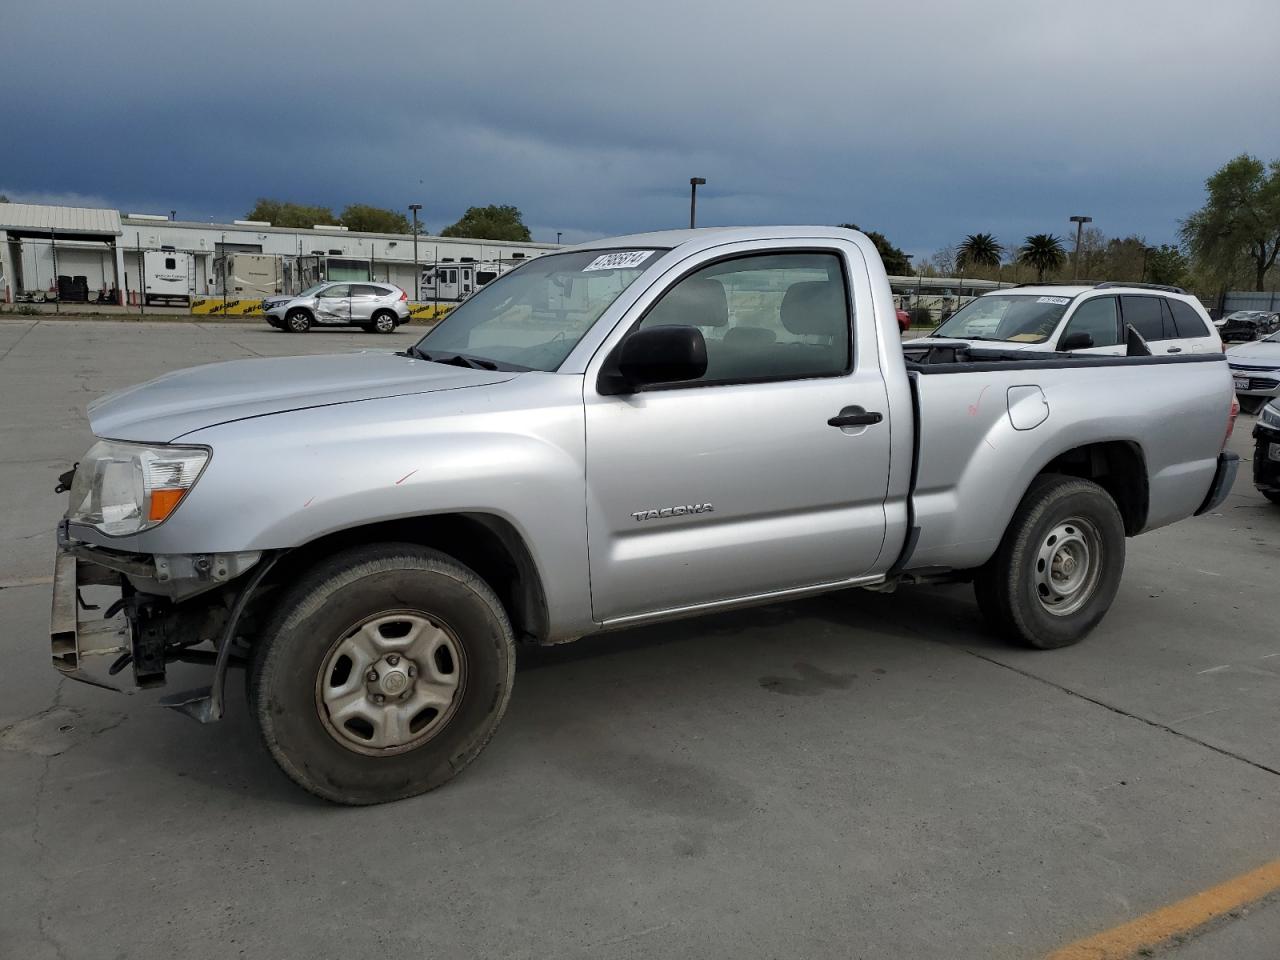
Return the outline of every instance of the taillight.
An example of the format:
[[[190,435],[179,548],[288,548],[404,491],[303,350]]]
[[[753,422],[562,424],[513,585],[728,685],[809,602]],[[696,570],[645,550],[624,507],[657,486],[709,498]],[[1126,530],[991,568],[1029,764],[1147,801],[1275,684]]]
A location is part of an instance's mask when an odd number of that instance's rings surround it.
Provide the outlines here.
[[[1241,409],[1240,403],[1234,393],[1232,395],[1227,427],[1222,446],[1225,450],[1228,441],[1232,435],[1236,421]]]
[[[400,301],[407,301],[407,292],[402,289],[401,292]]]

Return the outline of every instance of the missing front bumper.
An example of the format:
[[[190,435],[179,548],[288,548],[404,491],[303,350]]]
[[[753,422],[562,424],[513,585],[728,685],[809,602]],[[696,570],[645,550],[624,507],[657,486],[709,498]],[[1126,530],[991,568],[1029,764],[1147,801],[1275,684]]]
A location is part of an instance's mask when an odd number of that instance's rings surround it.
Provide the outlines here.
[[[107,619],[101,612],[101,604],[91,606],[83,597],[82,590],[87,587],[110,587],[112,602],[121,595],[123,579],[120,573],[96,565],[83,563],[67,550],[59,550],[55,558],[50,630],[52,661],[55,668],[69,678],[112,690],[125,691],[111,672],[112,665],[131,652],[130,624],[117,603],[106,608],[113,615]],[[85,618],[81,613],[95,613],[93,618]]]

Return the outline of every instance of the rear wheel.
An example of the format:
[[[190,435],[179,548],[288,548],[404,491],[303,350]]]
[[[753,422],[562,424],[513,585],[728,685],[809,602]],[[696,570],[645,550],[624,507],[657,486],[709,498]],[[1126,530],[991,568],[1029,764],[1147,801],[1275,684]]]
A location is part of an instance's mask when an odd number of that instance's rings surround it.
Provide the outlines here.
[[[287,314],[285,320],[285,329],[290,332],[299,333],[304,333],[308,332],[311,326],[312,322],[310,314],[305,310],[300,308],[296,308]]]
[[[316,567],[290,590],[260,638],[250,670],[248,696],[264,742],[281,769],[300,786],[330,801],[355,805],[379,803],[421,794],[447,781],[473,760],[488,742],[505,711],[513,682],[515,660],[511,627],[495,594],[474,572],[438,552],[410,544],[384,544],[347,550]]]
[[[380,311],[373,315],[371,327],[375,332],[383,334],[393,333],[397,327],[395,314],[389,311]]]
[[[1270,491],[1260,491],[1266,499],[1272,503],[1280,505],[1280,491],[1268,490]]]
[[[1100,622],[1114,600],[1123,571],[1125,551],[1124,525],[1116,505],[1108,493],[1093,481],[1058,475],[1039,476],[1018,507],[995,556],[976,574],[975,592],[981,612],[998,632],[1039,649],[1051,649],[1079,642]]]

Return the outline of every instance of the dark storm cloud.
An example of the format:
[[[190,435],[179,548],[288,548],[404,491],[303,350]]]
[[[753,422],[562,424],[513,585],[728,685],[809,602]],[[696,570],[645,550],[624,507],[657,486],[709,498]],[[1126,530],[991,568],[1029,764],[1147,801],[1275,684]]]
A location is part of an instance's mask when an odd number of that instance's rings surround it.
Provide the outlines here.
[[[1206,173],[1239,150],[1280,156],[1272,42],[1280,33],[1280,3],[1234,2],[921,3],[775,2],[635,2],[336,3],[28,3],[7,15],[3,38],[10,81],[0,190],[19,196],[79,194],[123,207],[218,219],[242,215],[260,194],[340,206],[357,200],[401,208],[420,200],[428,225],[437,230],[472,203],[515,202],[542,240],[562,229],[568,239],[681,224],[690,174],[709,178],[701,206],[703,223],[855,221],[884,230],[909,250],[929,250],[974,230],[992,230],[1008,242],[1039,230],[1065,231],[1069,213],[1089,212],[1107,233],[1141,232],[1156,241],[1171,239],[1178,219],[1198,204]],[[66,43],[47,44],[50,29]]]

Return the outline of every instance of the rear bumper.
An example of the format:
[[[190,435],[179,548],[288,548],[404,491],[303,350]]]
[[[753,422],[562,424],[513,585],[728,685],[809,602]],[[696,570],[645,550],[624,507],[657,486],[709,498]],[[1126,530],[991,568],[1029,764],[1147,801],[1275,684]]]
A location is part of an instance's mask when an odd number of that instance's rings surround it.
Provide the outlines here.
[[[1213,481],[1206,497],[1200,508],[1194,514],[1198,516],[1214,509],[1222,503],[1230,492],[1237,476],[1240,460],[1239,456],[1232,452],[1223,452],[1219,456]]]

